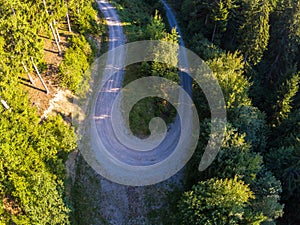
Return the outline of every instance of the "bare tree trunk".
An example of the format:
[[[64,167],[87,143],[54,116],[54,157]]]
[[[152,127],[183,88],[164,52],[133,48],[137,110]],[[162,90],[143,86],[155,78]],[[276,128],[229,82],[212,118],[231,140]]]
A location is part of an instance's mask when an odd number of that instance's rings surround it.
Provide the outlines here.
[[[206,15],[205,24],[206,26],[208,22],[208,15]]]
[[[61,49],[59,44],[60,40],[59,33],[58,35],[58,31],[56,31],[58,36],[57,38],[56,35],[53,25],[53,24],[55,25],[55,20],[53,20],[53,23],[54,24],[50,23],[50,28],[54,39],[57,46],[58,51],[58,55],[61,55]],[[47,9],[46,1],[44,0],[43,1],[45,8],[47,14],[49,14],[48,10]]]
[[[61,55],[62,53],[60,45],[58,40],[56,36],[56,34],[53,27],[52,23],[50,23],[50,27],[52,32],[52,34],[56,43],[58,50],[58,54]]]
[[[31,61],[35,70],[43,85],[46,91],[47,96],[50,92],[49,91],[49,90],[46,85],[43,79],[40,74],[38,69],[34,62],[32,57],[31,56]]]
[[[66,15],[68,26],[69,32],[72,32],[71,27],[69,16],[68,12],[67,11]]]
[[[11,8],[14,15],[15,17],[16,15],[14,8]]]
[[[279,52],[276,57],[274,62],[272,63],[271,68],[267,75],[266,80],[267,81],[269,81],[271,78],[273,72],[277,63],[279,60],[280,56],[280,52]]]
[[[60,43],[61,41],[59,33],[57,26],[57,24],[55,20],[53,20],[53,24],[55,28],[56,33],[58,42]]]
[[[48,12],[45,0],[43,0],[43,2],[45,9],[46,13],[49,14],[49,12]]]
[[[58,50],[58,54],[61,55],[62,53],[61,48],[59,44],[59,40],[58,38],[60,37],[57,38],[54,28],[52,23],[50,23],[50,27],[52,34],[57,46]],[[43,1],[43,2],[45,9],[46,13],[49,14],[48,10],[47,9],[46,1],[44,0]],[[55,20],[52,22],[55,23]]]
[[[5,100],[1,100],[2,105],[8,110],[10,110],[10,107],[8,105]]]
[[[243,63],[246,63],[247,62],[248,54],[246,54],[243,60]]]
[[[22,62],[23,67],[26,72],[29,79],[32,84],[35,85],[35,83],[30,74],[25,64]]]
[[[217,26],[215,22],[214,29],[211,40],[212,44],[215,36],[216,28],[216,26]]]

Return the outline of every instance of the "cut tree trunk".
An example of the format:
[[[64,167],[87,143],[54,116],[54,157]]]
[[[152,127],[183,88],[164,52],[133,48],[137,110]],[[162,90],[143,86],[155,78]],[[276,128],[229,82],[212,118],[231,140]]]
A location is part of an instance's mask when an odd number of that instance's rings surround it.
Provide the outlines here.
[[[35,85],[35,83],[28,70],[25,64],[22,62],[23,67],[25,71],[26,72],[29,79],[32,84]]]
[[[43,85],[46,91],[47,96],[50,92],[49,91],[49,90],[46,85],[43,79],[40,74],[38,69],[34,62],[32,57],[31,56],[31,61],[34,68],[39,78],[40,78],[41,82]]]

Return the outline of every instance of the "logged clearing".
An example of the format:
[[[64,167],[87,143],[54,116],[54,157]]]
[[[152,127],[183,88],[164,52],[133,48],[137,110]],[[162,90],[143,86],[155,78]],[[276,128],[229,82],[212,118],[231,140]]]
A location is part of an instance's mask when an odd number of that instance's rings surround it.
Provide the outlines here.
[[[50,38],[45,35],[39,35],[44,41],[44,54],[45,68],[38,68],[44,81],[50,92],[47,96],[45,89],[35,71],[30,71],[30,75],[31,75],[36,85],[31,84],[28,78],[26,73],[24,73],[20,81],[23,85],[25,91],[27,91],[30,100],[33,106],[37,108],[37,112],[42,116],[49,107],[54,107],[50,105],[51,98],[52,99],[62,95],[62,94],[58,92],[64,92],[58,87],[59,82],[58,75],[59,70],[59,66],[63,59],[63,56],[59,56],[58,53],[57,47],[54,40]],[[67,37],[71,34],[65,26],[67,25],[63,23],[59,31],[61,41],[60,44],[62,49],[63,55],[68,47]],[[70,97],[68,90],[64,95]]]

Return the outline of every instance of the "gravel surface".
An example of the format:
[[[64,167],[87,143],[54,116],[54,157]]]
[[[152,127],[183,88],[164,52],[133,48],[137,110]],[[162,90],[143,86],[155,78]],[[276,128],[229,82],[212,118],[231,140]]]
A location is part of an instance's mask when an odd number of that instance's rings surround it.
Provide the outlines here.
[[[169,130],[165,139],[159,146],[150,151],[138,151],[131,149],[119,142],[114,133],[110,116],[113,102],[122,86],[124,72],[122,68],[124,64],[126,54],[125,50],[117,55],[109,52],[106,64],[106,70],[103,76],[103,80],[107,80],[110,77],[103,89],[98,91],[98,96],[92,113],[93,119],[90,123],[95,125],[88,132],[90,136],[89,142],[86,147],[92,146],[94,155],[98,158],[96,146],[97,148],[99,137],[113,159],[119,163],[126,163],[136,166],[136,171],[140,172],[141,167],[148,165],[153,165],[159,163],[171,154],[175,146],[177,145],[181,130],[179,118]],[[164,214],[168,211],[167,194],[176,187],[181,187],[181,182],[183,175],[182,171],[167,180],[158,184],[148,186],[132,187],[119,184],[110,181],[100,176],[95,176],[96,183],[99,187],[90,187],[94,183],[86,183],[89,187],[90,193],[84,193],[93,198],[93,208],[108,224],[119,225],[161,224],[160,217],[165,215],[160,215],[163,210]],[[120,47],[125,44],[126,38],[123,32],[123,28],[116,10],[106,0],[97,1],[100,10],[106,19],[109,32],[109,50]],[[111,77],[111,71],[115,71],[120,70]],[[125,171],[116,171],[116,173],[121,173]],[[99,224],[98,221],[93,224]]]

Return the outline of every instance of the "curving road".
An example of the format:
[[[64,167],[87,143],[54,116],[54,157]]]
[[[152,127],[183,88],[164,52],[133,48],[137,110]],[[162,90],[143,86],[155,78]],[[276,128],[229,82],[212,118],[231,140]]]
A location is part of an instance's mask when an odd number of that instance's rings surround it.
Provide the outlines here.
[[[179,45],[183,47],[185,47],[184,41],[182,37],[182,34],[174,14],[171,9],[168,5],[164,0],[161,0],[162,4],[163,4],[166,11],[166,15],[168,19],[169,24],[171,28],[175,28],[177,32],[179,35]],[[181,84],[186,91],[191,97],[192,94],[192,81],[191,77],[186,74],[182,72],[179,72],[179,73],[181,80]],[[180,51],[179,60],[179,67],[185,68],[189,68],[189,64],[187,58],[186,52],[184,51]]]
[[[99,0],[97,3],[107,22],[109,33],[109,50],[106,60],[101,68],[105,67],[104,72],[101,77],[100,87],[97,92],[93,91],[96,96],[91,108],[92,116],[90,119],[91,126],[89,132],[89,142],[92,147],[93,162],[96,161],[97,167],[96,171],[105,177],[117,183],[136,186],[153,184],[165,180],[180,170],[186,163],[189,159],[194,149],[195,138],[198,138],[198,131],[199,127],[193,119],[192,111],[188,108],[192,105],[191,99],[185,94],[181,90],[175,104],[179,105],[178,110],[178,115],[169,129],[165,129],[160,137],[150,135],[150,139],[139,139],[130,134],[131,133],[125,126],[123,118],[117,120],[113,111],[113,107],[121,91],[123,91],[122,85],[124,74],[124,65],[136,52],[130,53],[130,45],[125,45],[125,37],[120,19],[114,7],[104,0]],[[190,96],[191,94],[191,80],[189,76],[180,72],[181,81],[181,85]],[[176,27],[178,33],[181,34],[174,15],[166,3],[162,1],[165,7],[169,21],[171,27]],[[189,68],[185,51],[180,51],[179,58],[179,68]],[[180,36],[179,44],[183,46],[183,40]],[[137,54],[144,51],[144,44]],[[119,137],[128,137],[129,142]],[[149,84],[145,81],[150,88],[155,84]],[[113,125],[119,124],[117,130]],[[144,88],[140,93],[145,93]]]
[[[100,91],[96,103],[94,116],[98,135],[107,150],[109,149],[111,156],[124,163],[135,166],[143,166],[156,164],[167,158],[177,146],[180,134],[180,123],[178,119],[168,132],[166,136],[159,146],[149,151],[138,151],[129,148],[119,141],[113,129],[110,115],[113,103],[121,87],[124,74],[123,67],[125,59],[125,49],[123,54],[117,55],[109,54],[106,66],[108,69],[102,79],[105,80],[111,75],[110,67],[118,68],[120,70],[113,75]],[[105,1],[99,1],[98,4],[100,9],[107,21],[107,25],[109,30],[109,51],[117,47],[125,44],[125,37],[123,31],[122,25],[114,7]],[[172,14],[169,8],[167,8],[171,16]],[[175,22],[178,32],[179,30],[176,21]],[[187,87],[189,85],[183,85]]]

